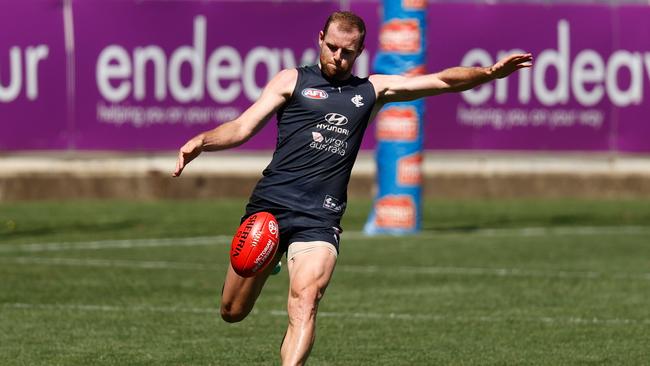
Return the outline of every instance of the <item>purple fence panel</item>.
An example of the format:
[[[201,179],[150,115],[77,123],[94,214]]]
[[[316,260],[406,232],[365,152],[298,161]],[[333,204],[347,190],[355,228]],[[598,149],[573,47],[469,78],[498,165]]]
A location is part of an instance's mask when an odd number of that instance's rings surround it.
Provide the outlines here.
[[[427,103],[428,121],[425,146],[429,149],[496,149],[519,150],[607,150],[611,148],[612,106],[609,96],[603,94],[602,58],[611,54],[614,41],[611,29],[611,7],[602,5],[576,6],[441,4],[434,4],[429,14],[428,56],[430,72],[459,64],[483,66],[491,65],[506,54],[513,52],[533,52],[535,59],[533,68],[464,93],[430,98]]]
[[[338,2],[198,1],[120,1],[76,0],[72,2],[74,33],[74,58],[66,58],[63,0],[34,0],[7,3],[0,14],[0,150],[77,149],[100,150],[173,150],[192,135],[234,118],[255,101],[271,75],[282,69],[318,61],[317,35],[327,15],[338,7]],[[428,98],[426,105],[425,148],[451,150],[518,150],[650,152],[650,46],[650,6],[503,4],[431,3],[428,10],[427,67],[430,72],[457,65],[489,65],[510,50],[531,51],[535,57],[535,68],[468,92]],[[357,75],[367,74],[376,51],[381,7],[378,1],[351,1],[351,9],[366,19],[368,32],[365,54],[357,61]],[[257,136],[241,147],[246,150],[272,149],[276,143],[274,119]],[[367,150],[375,146],[373,132],[369,132],[362,147]],[[66,67],[76,66],[71,75]]]
[[[43,0],[41,1],[19,1],[3,2],[0,14],[0,150],[20,150],[65,149],[68,145],[67,110],[66,65],[63,18],[63,0]]]
[[[318,30],[328,14],[336,8],[332,2],[216,2],[160,1],[134,2],[76,1],[74,5],[77,52],[77,91],[78,147],[84,149],[150,150],[176,148],[193,135],[236,117],[258,98],[269,78],[282,69],[317,61],[317,42]],[[243,145],[244,149],[271,149],[276,145],[275,129],[273,121],[253,139]]]
[[[607,66],[607,89],[617,96],[613,102],[618,106],[617,113],[614,117],[618,124],[618,129],[612,132],[612,139],[617,142],[615,148],[620,151],[633,152],[650,152],[650,6],[635,6],[616,7],[612,10],[618,13],[614,33],[621,35],[616,44],[617,51],[605,58]]]

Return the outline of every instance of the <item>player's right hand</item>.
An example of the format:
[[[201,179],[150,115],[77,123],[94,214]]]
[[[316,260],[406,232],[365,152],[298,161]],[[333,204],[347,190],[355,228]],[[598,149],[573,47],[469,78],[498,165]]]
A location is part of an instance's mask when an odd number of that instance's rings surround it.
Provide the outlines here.
[[[174,177],[180,176],[185,166],[199,155],[200,155],[203,149],[203,143],[202,139],[197,137],[190,140],[184,145],[180,148],[177,161],[176,168],[172,175]]]
[[[496,79],[504,78],[508,76],[514,72],[520,69],[525,68],[532,67],[532,63],[533,57],[531,53],[527,53],[525,54],[514,54],[507,56],[500,60],[495,64],[491,67],[492,77]]]

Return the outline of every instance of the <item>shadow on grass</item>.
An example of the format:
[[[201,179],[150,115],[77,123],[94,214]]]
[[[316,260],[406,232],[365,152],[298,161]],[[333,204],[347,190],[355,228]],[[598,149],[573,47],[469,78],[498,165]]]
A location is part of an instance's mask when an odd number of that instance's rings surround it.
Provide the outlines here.
[[[432,232],[455,233],[469,233],[487,229],[505,229],[535,227],[552,227],[589,226],[612,225],[613,223],[606,220],[604,221],[593,215],[587,214],[562,214],[558,215],[552,215],[545,217],[505,217],[483,220],[477,219],[472,222],[446,223],[438,223],[425,220],[422,224],[423,231]]]

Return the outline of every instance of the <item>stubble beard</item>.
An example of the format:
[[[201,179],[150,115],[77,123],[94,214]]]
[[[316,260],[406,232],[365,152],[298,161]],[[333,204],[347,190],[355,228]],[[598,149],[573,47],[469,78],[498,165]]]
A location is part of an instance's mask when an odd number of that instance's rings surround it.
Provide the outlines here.
[[[351,74],[350,69],[344,70],[329,62],[327,60],[321,53],[320,57],[320,61],[321,69],[325,74],[329,78],[339,80],[344,80],[348,78]]]

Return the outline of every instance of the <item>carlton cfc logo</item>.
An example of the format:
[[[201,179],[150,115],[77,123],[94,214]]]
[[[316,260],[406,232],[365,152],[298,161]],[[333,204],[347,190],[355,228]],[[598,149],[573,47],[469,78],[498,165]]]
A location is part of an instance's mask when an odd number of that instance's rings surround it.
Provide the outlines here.
[[[307,88],[302,90],[301,94],[306,98],[320,100],[329,98],[328,97],[328,93],[323,90],[311,88]]]

